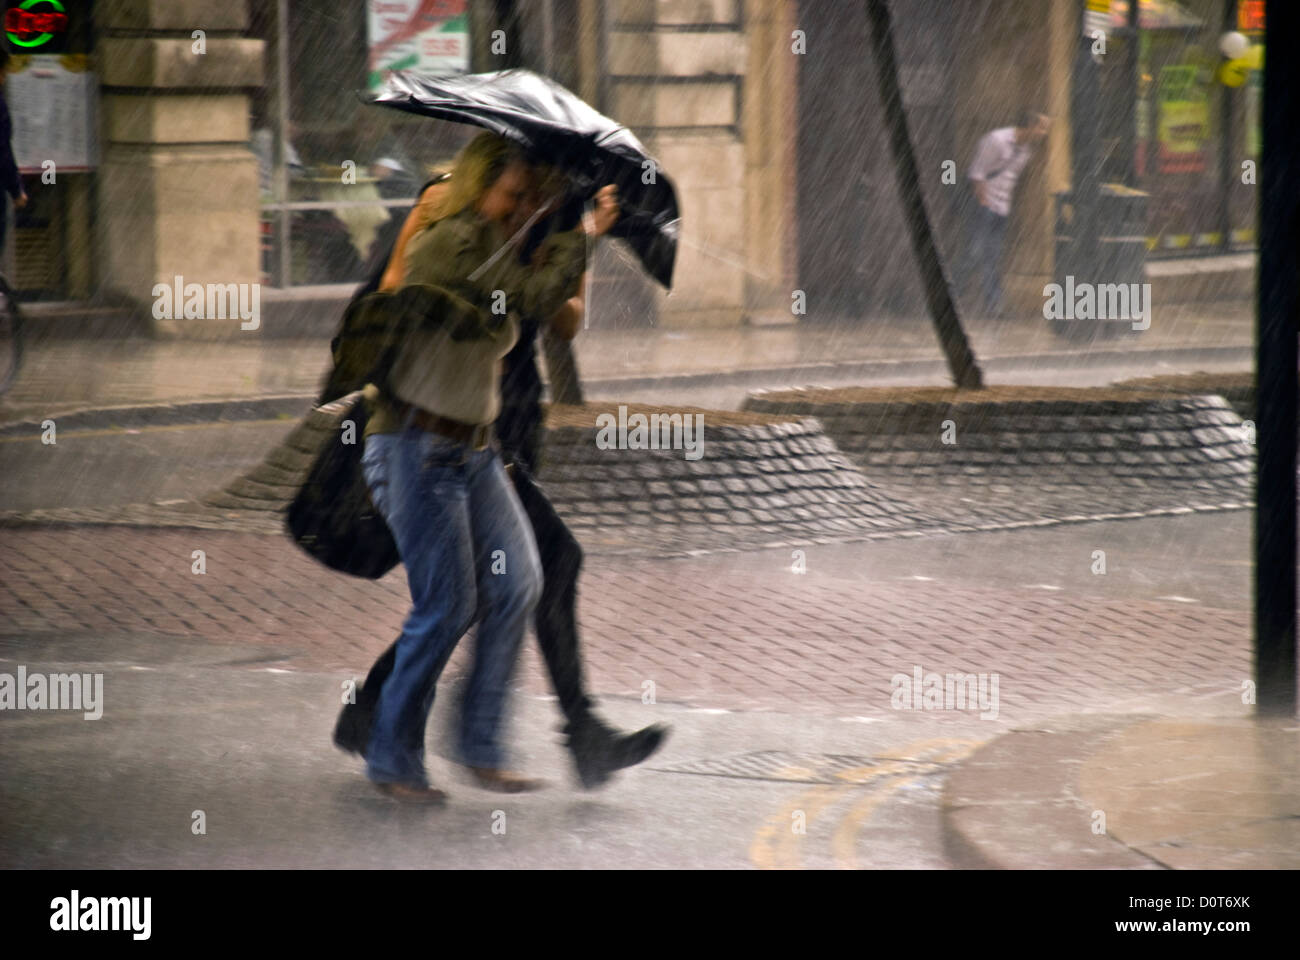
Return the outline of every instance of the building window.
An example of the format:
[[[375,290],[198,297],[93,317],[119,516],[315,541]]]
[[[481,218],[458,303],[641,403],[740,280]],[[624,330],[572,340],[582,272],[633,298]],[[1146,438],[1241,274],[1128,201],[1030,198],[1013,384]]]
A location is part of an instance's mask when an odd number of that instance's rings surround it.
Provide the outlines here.
[[[310,3],[279,1],[254,5],[252,34],[265,40],[265,86],[254,99],[251,146],[259,161],[263,282],[276,287],[358,283],[370,275],[390,245],[408,209],[434,168],[447,165],[466,138],[463,128],[365,104],[358,94],[377,81],[385,68],[407,68],[431,74],[468,68],[470,0],[421,3],[416,0],[320,0]]]
[[[1244,22],[1251,44],[1263,44],[1261,0],[1143,0],[1139,8],[1138,74],[1136,95],[1131,90],[1133,79],[1124,68],[1126,36],[1115,36],[1101,73],[1102,101],[1102,122],[1103,180],[1121,182],[1126,179],[1125,123],[1136,123],[1134,168],[1137,181],[1132,184],[1148,194],[1147,248],[1152,256],[1172,256],[1254,248],[1254,189],[1240,188],[1243,161],[1258,158],[1259,105],[1263,71],[1249,69],[1239,87],[1225,85],[1221,69],[1225,61],[1217,45],[1229,21]],[[1127,21],[1127,0],[1111,3],[1111,18],[1117,27]],[[1121,105],[1136,101],[1133,119]]]

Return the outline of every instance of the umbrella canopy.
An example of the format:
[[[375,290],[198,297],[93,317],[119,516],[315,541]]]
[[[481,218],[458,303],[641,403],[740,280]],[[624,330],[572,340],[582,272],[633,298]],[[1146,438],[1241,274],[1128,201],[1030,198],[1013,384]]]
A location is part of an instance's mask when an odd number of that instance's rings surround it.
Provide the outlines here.
[[[378,90],[364,95],[369,102],[426,116],[476,125],[516,142],[540,158],[565,170],[580,197],[588,200],[603,184],[616,184],[622,215],[609,234],[623,240],[635,253],[648,273],[668,289],[671,285],[680,222],[675,191],[667,176],[647,153],[638,139],[625,127],[602,114],[560,84],[528,70],[514,69],[496,72],[432,77],[394,70]]]

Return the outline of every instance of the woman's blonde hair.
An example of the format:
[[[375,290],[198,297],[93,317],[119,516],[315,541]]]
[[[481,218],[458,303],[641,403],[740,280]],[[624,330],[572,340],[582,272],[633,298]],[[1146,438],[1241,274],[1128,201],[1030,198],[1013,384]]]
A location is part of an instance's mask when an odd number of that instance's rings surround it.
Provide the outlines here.
[[[491,132],[483,132],[473,138],[458,154],[449,179],[445,182],[447,187],[435,209],[430,212],[429,222],[434,222],[457,214],[476,203],[513,161],[526,162],[525,153],[515,144]]]

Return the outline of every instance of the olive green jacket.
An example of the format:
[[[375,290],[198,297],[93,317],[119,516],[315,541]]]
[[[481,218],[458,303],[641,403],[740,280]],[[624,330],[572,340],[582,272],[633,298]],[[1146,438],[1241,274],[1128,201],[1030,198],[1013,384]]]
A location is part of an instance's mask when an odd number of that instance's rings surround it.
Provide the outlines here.
[[[376,292],[360,298],[349,306],[334,349],[335,381],[351,390],[369,381],[373,386],[365,391],[370,414],[365,433],[393,432],[400,428],[388,375],[411,331],[445,329],[454,341],[511,336],[508,311],[549,317],[576,293],[586,265],[586,239],[580,229],[552,235],[541,247],[532,265],[522,264],[501,228],[469,208],[426,229],[411,240],[406,255],[406,285],[391,293]]]

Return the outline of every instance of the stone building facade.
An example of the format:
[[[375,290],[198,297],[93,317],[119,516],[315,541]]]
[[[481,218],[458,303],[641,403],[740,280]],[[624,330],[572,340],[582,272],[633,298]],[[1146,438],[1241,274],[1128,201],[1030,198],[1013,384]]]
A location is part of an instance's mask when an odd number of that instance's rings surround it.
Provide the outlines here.
[[[102,160],[98,175],[97,238],[100,294],[105,300],[143,306],[152,303],[155,283],[171,284],[177,275],[196,282],[251,283],[260,282],[257,162],[250,149],[249,90],[263,84],[263,41],[245,36],[249,15],[246,0],[113,0],[96,5],[101,91]],[[194,326],[212,321],[161,320],[161,332],[203,333]]]
[[[838,0],[467,0],[472,71],[523,65],[546,71],[636,132],[677,184],[683,227],[672,294],[644,281],[609,244],[596,261],[592,326],[689,328],[810,322],[865,323],[880,315],[921,316],[924,311],[885,131],[863,3]],[[264,285],[266,310],[311,299],[313,316],[345,299],[350,285],[304,285],[268,269],[267,238],[280,214],[268,217],[253,144],[255,125],[274,126],[287,85],[337,77],[329,130],[305,129],[302,105],[293,122],[298,148],[317,144],[331,165],[349,156],[348,136],[363,144],[378,139],[390,112],[362,106],[347,92],[364,84],[366,41],[364,3],[324,0],[300,12],[294,0],[100,0],[94,4],[102,159],[67,242],[80,246],[67,296],[147,307],[154,284],[180,277]],[[1071,180],[1070,77],[1080,38],[1079,12],[1071,2],[892,0],[902,87],[927,207],[942,252],[950,262],[960,254],[964,172],[980,134],[1009,122],[1022,107],[1040,107],[1055,117],[1051,135],[1023,177],[1008,240],[1006,287],[1016,304],[1032,310],[1053,273],[1054,198]],[[298,45],[282,50],[269,27],[287,9]],[[157,321],[159,332],[205,335],[206,321]],[[324,23],[339,31],[304,49],[302,37]],[[496,29],[508,36],[509,55],[495,53],[488,39]],[[954,185],[941,177],[946,162],[959,172]],[[195,53],[195,30],[203,31],[204,53]],[[801,289],[806,312],[792,309]]]

